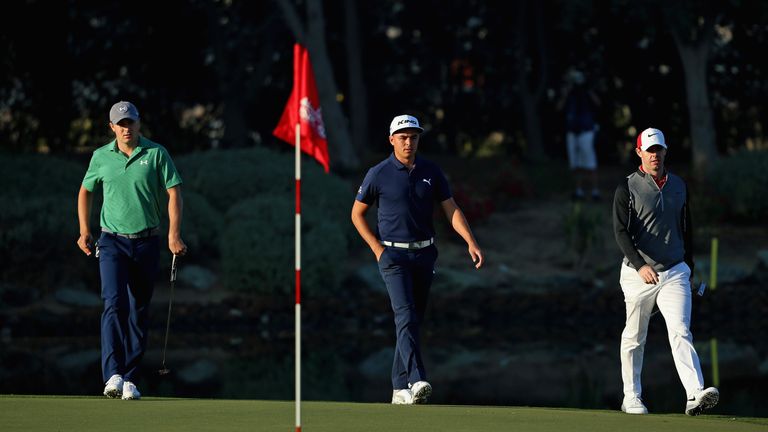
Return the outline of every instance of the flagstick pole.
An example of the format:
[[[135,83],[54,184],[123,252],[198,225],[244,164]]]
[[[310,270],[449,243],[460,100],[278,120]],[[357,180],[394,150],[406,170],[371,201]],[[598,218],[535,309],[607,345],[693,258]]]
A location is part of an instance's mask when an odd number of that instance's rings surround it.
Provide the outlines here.
[[[301,215],[300,208],[301,196],[300,192],[301,180],[301,166],[300,123],[297,122],[295,132],[295,187],[296,201],[295,206],[296,210],[295,217],[295,291],[296,295],[295,304],[295,390],[296,432],[301,432],[301,321],[301,297],[300,293],[301,259]]]

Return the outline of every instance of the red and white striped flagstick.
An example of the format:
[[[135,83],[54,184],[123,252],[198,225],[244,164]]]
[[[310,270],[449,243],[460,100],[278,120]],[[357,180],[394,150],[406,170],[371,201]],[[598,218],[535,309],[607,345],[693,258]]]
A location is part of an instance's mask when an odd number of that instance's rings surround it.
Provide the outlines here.
[[[300,204],[301,200],[301,153],[300,136],[301,128],[300,123],[296,123],[295,144],[295,294],[295,399],[296,432],[301,432],[301,292],[300,288],[301,272],[301,208]]]

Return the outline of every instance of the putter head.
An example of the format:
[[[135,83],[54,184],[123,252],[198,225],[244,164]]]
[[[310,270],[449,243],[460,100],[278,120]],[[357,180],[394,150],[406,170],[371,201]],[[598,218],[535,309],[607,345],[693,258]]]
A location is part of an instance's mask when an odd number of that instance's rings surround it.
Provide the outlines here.
[[[170,372],[171,371],[167,368],[163,368],[159,370],[158,371],[158,375],[163,376],[168,375]]]

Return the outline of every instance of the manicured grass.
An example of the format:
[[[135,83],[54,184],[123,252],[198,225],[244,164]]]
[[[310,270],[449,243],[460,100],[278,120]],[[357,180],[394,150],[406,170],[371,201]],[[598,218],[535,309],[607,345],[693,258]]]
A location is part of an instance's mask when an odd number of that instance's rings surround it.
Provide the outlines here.
[[[768,431],[768,419],[719,416],[688,417],[682,414],[632,416],[614,411],[513,407],[456,406],[436,405],[412,406],[330,402],[303,402],[302,407],[302,430],[308,432],[381,431],[452,431],[613,432],[676,432],[680,431],[715,432]],[[289,401],[218,400],[193,399],[145,398],[140,401],[127,401],[90,397],[42,396],[0,396],[0,430],[8,432],[65,431],[143,432],[204,431],[294,431],[294,403]]]

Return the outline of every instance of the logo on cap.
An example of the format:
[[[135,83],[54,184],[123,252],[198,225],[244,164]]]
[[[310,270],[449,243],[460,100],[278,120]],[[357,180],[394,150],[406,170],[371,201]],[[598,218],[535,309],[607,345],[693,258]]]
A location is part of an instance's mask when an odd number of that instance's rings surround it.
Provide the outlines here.
[[[418,119],[412,116],[408,115],[401,115],[394,117],[390,125],[390,135],[392,135],[396,132],[401,129],[411,128],[419,130],[419,132],[423,132],[424,130],[419,124]]]
[[[664,136],[663,132],[658,129],[652,128],[648,128],[641,132],[638,136],[636,145],[637,149],[644,151],[648,150],[652,146],[658,145],[666,149],[667,147]]]
[[[129,102],[125,101],[121,101],[116,103],[111,107],[109,115],[111,123],[116,124],[122,119],[127,118],[137,121],[139,120],[139,114],[135,106]]]

